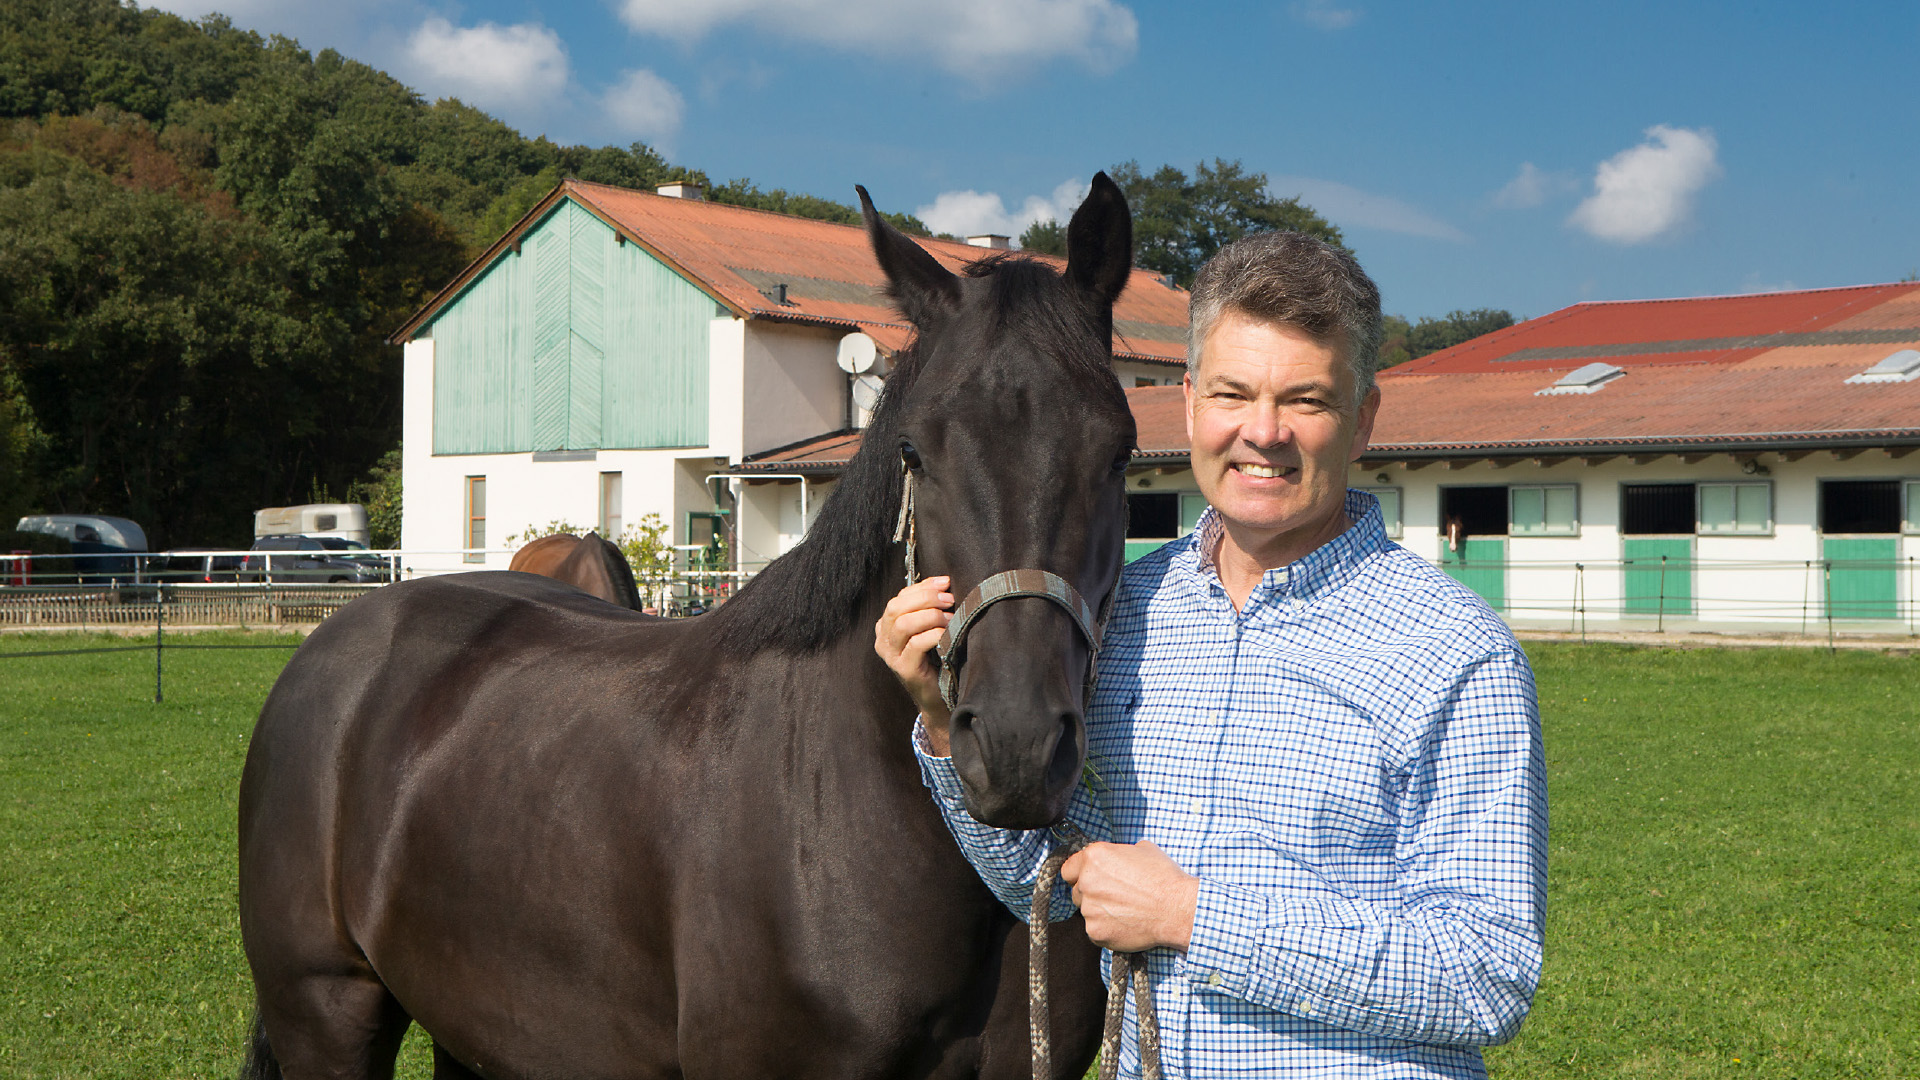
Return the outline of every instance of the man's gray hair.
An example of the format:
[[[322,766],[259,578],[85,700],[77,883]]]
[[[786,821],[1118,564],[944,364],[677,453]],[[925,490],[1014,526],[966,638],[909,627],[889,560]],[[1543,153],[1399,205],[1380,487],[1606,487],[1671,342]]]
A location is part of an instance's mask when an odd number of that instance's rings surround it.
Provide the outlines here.
[[[1224,311],[1232,310],[1264,322],[1292,326],[1319,340],[1343,343],[1354,376],[1355,398],[1350,407],[1356,409],[1373,385],[1382,333],[1382,315],[1378,288],[1348,251],[1302,232],[1275,231],[1248,235],[1222,248],[1202,267],[1192,288],[1187,349],[1187,373],[1197,377],[1201,347]]]

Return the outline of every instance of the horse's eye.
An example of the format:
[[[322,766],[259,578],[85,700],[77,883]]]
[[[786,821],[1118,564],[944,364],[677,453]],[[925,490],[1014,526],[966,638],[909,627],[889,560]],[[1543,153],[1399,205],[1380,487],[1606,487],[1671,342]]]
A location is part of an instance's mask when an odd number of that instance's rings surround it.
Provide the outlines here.
[[[923,466],[917,451],[910,442],[902,441],[900,449],[901,459],[906,469],[918,471]]]
[[[1131,448],[1120,452],[1114,460],[1111,467],[1114,473],[1123,475],[1130,465],[1133,455]]]

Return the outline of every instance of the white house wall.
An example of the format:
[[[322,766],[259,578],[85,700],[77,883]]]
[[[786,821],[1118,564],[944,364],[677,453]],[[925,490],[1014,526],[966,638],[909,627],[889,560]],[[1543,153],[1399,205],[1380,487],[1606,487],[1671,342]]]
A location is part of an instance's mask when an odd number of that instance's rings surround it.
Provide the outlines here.
[[[744,387],[739,401],[744,420],[743,450],[748,456],[847,427],[848,375],[836,365],[836,350],[844,332],[770,322],[748,322],[744,342]]]

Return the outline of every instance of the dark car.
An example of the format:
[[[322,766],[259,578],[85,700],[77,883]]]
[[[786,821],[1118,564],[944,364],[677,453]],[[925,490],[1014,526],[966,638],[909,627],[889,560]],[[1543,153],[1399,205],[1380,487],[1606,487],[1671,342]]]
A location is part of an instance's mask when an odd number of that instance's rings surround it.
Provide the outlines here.
[[[153,580],[193,584],[230,583],[237,581],[244,556],[230,554],[213,554],[214,549],[177,548],[166,552],[155,561],[152,576]]]
[[[392,579],[386,558],[369,554],[363,544],[339,538],[283,535],[256,538],[240,569],[239,580],[277,583],[383,583]]]

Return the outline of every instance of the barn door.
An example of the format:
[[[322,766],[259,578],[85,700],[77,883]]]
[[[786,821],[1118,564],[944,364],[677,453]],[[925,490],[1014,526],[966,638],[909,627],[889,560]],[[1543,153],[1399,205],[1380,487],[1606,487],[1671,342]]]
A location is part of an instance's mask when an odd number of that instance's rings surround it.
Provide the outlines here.
[[[1460,544],[1458,550],[1442,540],[1442,568],[1447,573],[1482,597],[1497,612],[1505,609],[1507,544],[1506,538],[1470,538]]]

